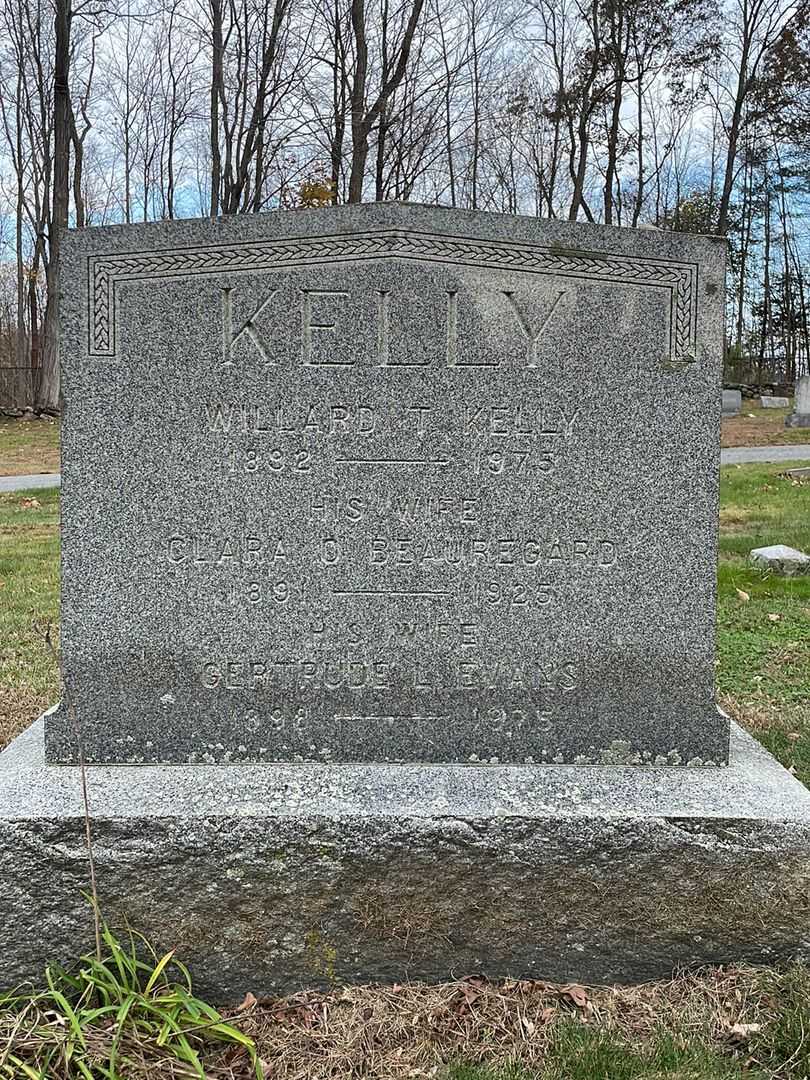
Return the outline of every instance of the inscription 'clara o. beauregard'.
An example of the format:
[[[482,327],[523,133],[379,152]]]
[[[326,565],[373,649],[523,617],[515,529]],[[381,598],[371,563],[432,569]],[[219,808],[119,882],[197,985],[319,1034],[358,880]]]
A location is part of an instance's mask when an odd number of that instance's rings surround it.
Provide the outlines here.
[[[346,290],[326,289],[300,289],[301,364],[307,366],[352,368],[357,363],[354,358],[317,359],[314,354],[314,343],[325,341],[337,331],[337,324],[327,313],[350,302],[352,294]],[[261,317],[272,310],[272,304],[279,290],[274,289],[257,305],[249,317],[240,324],[233,321],[233,287],[223,287],[222,291],[223,369],[235,366],[234,346],[243,341],[251,342],[266,365],[277,365],[278,358],[262,333],[259,324]],[[490,290],[494,296],[503,298],[513,313],[516,323],[525,342],[525,367],[537,367],[538,342],[567,291],[560,289],[541,312],[531,315],[525,304],[518,301],[511,289]],[[376,367],[425,367],[435,364],[435,357],[419,361],[393,360],[390,351],[391,336],[390,325],[392,293],[386,290],[377,290]],[[446,316],[446,340],[443,361],[444,366],[477,368],[500,366],[500,359],[486,362],[466,360],[459,355],[458,316],[458,290],[445,290]]]

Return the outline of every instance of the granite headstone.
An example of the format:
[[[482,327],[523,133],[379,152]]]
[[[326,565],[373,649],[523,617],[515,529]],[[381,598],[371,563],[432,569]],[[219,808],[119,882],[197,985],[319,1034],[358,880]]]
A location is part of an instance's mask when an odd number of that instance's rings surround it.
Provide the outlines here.
[[[738,416],[741,410],[742,396],[740,390],[731,390],[723,389],[722,394],[722,415],[726,417]]]
[[[805,375],[797,378],[795,389],[794,408],[792,413],[786,417],[785,423],[787,427],[810,428],[810,375]]]
[[[61,309],[64,392],[62,648],[66,691],[61,708],[45,722],[48,760],[75,761],[70,708],[76,709],[88,762],[165,763],[327,761],[708,764],[727,760],[728,725],[714,705],[715,574],[725,245],[715,239],[380,204],[329,210],[83,230],[65,236]]]

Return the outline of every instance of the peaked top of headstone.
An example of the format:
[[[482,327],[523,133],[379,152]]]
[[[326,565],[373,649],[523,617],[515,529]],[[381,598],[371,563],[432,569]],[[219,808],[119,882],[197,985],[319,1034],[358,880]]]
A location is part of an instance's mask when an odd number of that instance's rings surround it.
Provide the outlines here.
[[[671,249],[673,257],[683,257],[683,252],[705,253],[707,246],[727,243],[723,237],[660,230],[544,219],[532,216],[463,209],[417,203],[391,201],[245,214],[87,227],[68,230],[66,236],[70,246],[92,249],[108,240],[126,243],[129,236],[159,247],[163,236],[175,243],[186,234],[198,242],[203,232],[226,243],[254,237],[258,229],[269,236],[324,235],[362,230],[415,230],[428,233],[462,235],[566,247],[576,250],[586,243],[588,248],[639,251],[647,248],[658,255]]]

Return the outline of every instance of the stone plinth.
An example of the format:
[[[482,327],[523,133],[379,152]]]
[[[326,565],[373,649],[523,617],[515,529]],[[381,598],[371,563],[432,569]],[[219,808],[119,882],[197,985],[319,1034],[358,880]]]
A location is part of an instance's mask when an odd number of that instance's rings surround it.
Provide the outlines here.
[[[790,403],[788,397],[780,396],[762,395],[760,398],[760,404],[762,408],[773,409],[780,409],[789,407]]]
[[[676,965],[747,961],[775,963],[810,951],[810,793],[747,736],[733,727],[729,767],[680,769],[660,767],[302,765],[89,767],[89,788],[102,911],[113,924],[129,923],[189,963],[199,992],[225,1000],[337,981],[443,979],[473,972],[582,981],[636,980],[668,975]],[[0,956],[0,986],[39,981],[46,962],[71,960],[93,941],[89,909],[79,893],[88,887],[78,768],[45,764],[40,722],[0,755],[0,845],[3,851],[1,915],[8,929]]]

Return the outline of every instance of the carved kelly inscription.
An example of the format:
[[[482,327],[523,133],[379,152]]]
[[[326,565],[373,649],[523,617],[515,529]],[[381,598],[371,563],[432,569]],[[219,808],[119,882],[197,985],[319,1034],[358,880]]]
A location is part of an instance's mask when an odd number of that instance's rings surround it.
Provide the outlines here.
[[[366,297],[348,291],[307,286],[296,289],[300,308],[300,363],[306,366],[351,367],[361,362],[359,358],[336,359],[331,356],[316,358],[314,340],[339,333],[338,309],[343,319],[352,317],[351,305],[358,306]],[[500,359],[480,361],[467,357],[459,344],[459,293],[457,289],[445,290],[446,350],[418,360],[393,359],[391,345],[391,309],[397,298],[390,290],[377,289],[376,294],[377,323],[373,364],[380,367],[424,367],[439,363],[458,368],[499,367],[504,361]],[[279,302],[279,289],[273,289],[256,306],[251,315],[236,329],[233,315],[234,287],[224,287],[222,291],[222,367],[227,369],[235,366],[234,347],[245,337],[255,346],[263,365],[278,364],[283,354],[278,347],[278,342],[267,340],[262,329],[262,319],[272,304]],[[525,341],[525,366],[532,368],[538,365],[538,345],[545,330],[566,293],[565,289],[559,290],[544,310],[529,313],[530,304],[525,297],[519,299],[513,289],[488,290],[493,298],[505,303],[512,313]],[[408,298],[400,298],[406,305]]]
[[[576,282],[602,282],[664,291],[670,308],[670,338],[663,352],[663,371],[680,371],[696,360],[698,266],[695,261],[659,257],[591,252],[584,248],[569,248],[478,238],[440,236],[384,230],[337,237],[300,237],[288,240],[204,245],[178,250],[155,250],[91,255],[87,260],[88,292],[88,348],[90,356],[115,356],[117,346],[116,313],[118,285],[127,282],[186,276],[193,278],[231,274],[253,274],[320,263],[345,264],[354,258],[358,265],[373,265],[376,260],[389,259],[499,271],[519,271],[527,276],[564,278]],[[447,364],[453,367],[458,317],[457,293],[448,291]],[[222,339],[228,351],[222,362],[227,364],[233,339],[225,333]],[[248,322],[253,326],[261,313],[257,307]],[[246,323],[241,326],[255,343]],[[387,312],[381,310],[381,326]]]

